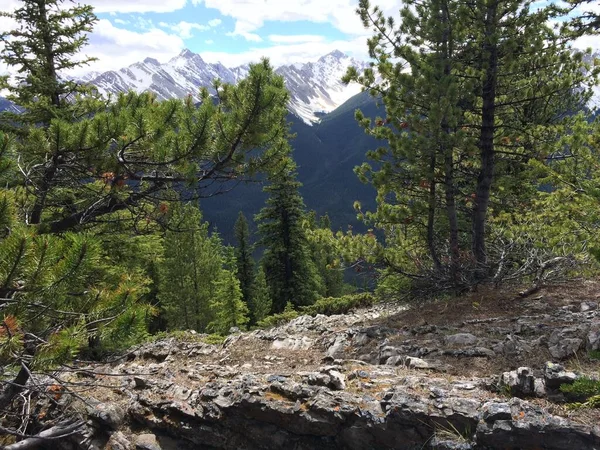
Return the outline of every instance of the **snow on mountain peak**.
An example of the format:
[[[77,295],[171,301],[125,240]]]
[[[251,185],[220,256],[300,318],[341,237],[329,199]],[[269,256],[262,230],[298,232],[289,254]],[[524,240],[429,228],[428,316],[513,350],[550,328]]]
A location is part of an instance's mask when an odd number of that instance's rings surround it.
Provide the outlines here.
[[[162,64],[152,57],[117,71],[111,71],[84,78],[105,94],[133,90],[137,92],[153,91],[159,99],[180,98],[190,94],[196,97],[201,87],[211,87],[214,78],[226,83],[234,83],[247,76],[249,69],[248,64],[228,69],[220,63],[213,64],[205,62],[199,54],[194,53],[186,48],[166,63]],[[283,76],[291,97],[289,108],[296,115],[308,124],[317,122],[320,114],[330,112],[361,90],[358,85],[345,85],[340,81],[349,65],[354,65],[360,70],[366,68],[367,64],[353,59],[337,49],[313,62],[284,65],[276,68],[276,72]]]

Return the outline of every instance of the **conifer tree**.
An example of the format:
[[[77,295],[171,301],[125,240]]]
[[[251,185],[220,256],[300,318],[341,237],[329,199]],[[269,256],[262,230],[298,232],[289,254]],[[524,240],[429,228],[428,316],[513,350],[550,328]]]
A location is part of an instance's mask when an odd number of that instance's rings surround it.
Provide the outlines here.
[[[254,286],[252,302],[252,317],[255,323],[257,323],[261,321],[271,313],[272,307],[272,301],[270,292],[262,265],[258,267],[258,268],[254,282]]]
[[[236,262],[231,248],[226,250],[225,265],[219,272],[218,277],[213,282],[215,291],[214,296],[211,302],[211,307],[213,311],[214,319],[209,325],[209,330],[225,335],[233,328],[243,329],[249,320],[249,310],[247,304],[244,302],[239,280],[236,275]]]
[[[237,276],[240,282],[240,287],[242,291],[243,300],[248,306],[254,318],[253,293],[254,268],[255,264],[252,254],[253,248],[250,242],[250,234],[247,220],[244,214],[240,211],[234,226],[234,234],[236,242],[235,254],[237,269]]]
[[[368,48],[383,82],[378,82],[372,69],[361,75],[350,69],[346,79],[358,81],[383,99],[387,116],[372,122],[357,115],[369,134],[387,141],[388,145],[368,154],[377,164],[373,167],[366,164],[357,171],[364,181],[372,182],[378,191],[378,210],[364,216],[384,228],[389,246],[384,261],[393,271],[422,280],[435,279],[438,286],[461,286],[489,276],[495,264],[485,248],[488,240],[487,224],[493,203],[495,212],[514,208],[535,191],[528,165],[531,159],[544,158],[556,142],[556,129],[566,124],[567,113],[585,102],[589,80],[582,69],[581,56],[572,54],[565,40],[547,25],[555,8],[533,8],[530,1],[477,1],[472,4],[451,0],[408,1],[401,11],[401,22],[385,17],[378,7],[371,8],[369,0],[361,0],[358,11],[365,25],[375,31]],[[434,277],[423,277],[423,271]]]
[[[337,253],[335,245],[328,245],[326,241],[318,239],[313,239],[309,237],[309,241],[312,252],[312,257],[318,272],[322,279],[322,290],[320,294],[325,297],[338,297],[343,295],[344,287],[344,273],[343,268],[340,263],[340,257]],[[315,212],[311,211],[309,215],[309,225],[312,232],[318,229],[330,231],[331,227],[331,222],[327,214],[321,217],[317,221]]]
[[[123,93],[109,105],[88,95],[85,88],[65,79],[64,71],[90,61],[77,55],[96,19],[90,7],[77,6],[67,9],[70,4],[62,0],[28,0],[11,16],[18,21],[17,29],[1,34],[5,45],[0,58],[20,72],[16,80],[5,78],[1,86],[11,92],[10,98],[26,111],[24,115],[4,114],[0,122],[17,131],[19,136],[14,149],[20,160],[22,181],[29,194],[22,206],[29,224],[39,224],[40,232],[59,233],[111,220],[114,214],[123,211],[131,212],[130,221],[145,221],[147,214],[143,206],[149,203],[158,206],[165,188],[175,185],[186,186],[198,197],[213,195],[230,189],[236,179],[251,177],[261,170],[268,171],[277,169],[287,154],[287,137],[286,108],[288,95],[281,77],[275,74],[267,60],[251,66],[247,78],[232,86],[215,82],[216,102],[206,89],[202,89],[200,106],[191,99],[157,102],[152,94]]]
[[[213,318],[212,300],[216,294],[213,282],[219,278],[223,260],[223,247],[217,234],[209,235],[208,224],[202,222],[202,216],[198,207],[192,204],[182,205],[174,203],[170,206],[169,229],[165,234],[163,259],[159,266],[160,282],[158,297],[165,314],[169,329],[192,329],[203,333]]]
[[[261,238],[258,244],[265,248],[261,263],[265,272],[273,303],[273,312],[277,313],[282,312],[288,302],[296,306],[312,304],[318,297],[321,281],[313,261],[303,224],[306,212],[303,200],[299,192],[300,183],[296,179],[295,164],[291,159],[285,169],[270,178],[269,183],[264,189],[269,195],[265,206],[255,218]]]

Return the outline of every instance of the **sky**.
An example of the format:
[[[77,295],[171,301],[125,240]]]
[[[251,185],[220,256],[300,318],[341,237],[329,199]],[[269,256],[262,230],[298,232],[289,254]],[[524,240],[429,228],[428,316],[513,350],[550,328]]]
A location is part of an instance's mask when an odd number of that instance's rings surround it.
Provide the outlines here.
[[[359,59],[367,59],[366,40],[371,32],[365,30],[355,11],[359,0],[87,0],[94,8],[99,19],[84,51],[86,55],[98,58],[96,62],[80,71],[102,71],[122,68],[151,56],[164,63],[187,47],[208,62],[220,62],[229,67],[257,61],[264,56],[269,57],[274,65],[312,61],[336,49]],[[378,0],[371,2],[380,6],[386,14],[397,17],[401,2],[397,0]],[[17,0],[0,0],[0,11],[14,10],[21,3]],[[580,44],[600,48],[600,38],[594,37]],[[10,19],[0,18],[0,30],[11,28]]]
[[[264,56],[269,57],[274,65],[315,60],[335,49],[364,60],[367,56],[366,39],[370,33],[363,26],[355,12],[359,0],[86,0],[94,7],[98,20],[84,53],[99,60],[85,70],[101,71],[122,68],[150,56],[164,63],[185,48],[199,54],[208,62],[220,62],[229,67],[257,61]],[[396,15],[399,7],[399,0],[378,0],[378,4],[387,12]],[[0,0],[0,11],[14,10],[20,2],[16,0]],[[0,29],[7,29],[10,24],[7,18],[0,18]]]

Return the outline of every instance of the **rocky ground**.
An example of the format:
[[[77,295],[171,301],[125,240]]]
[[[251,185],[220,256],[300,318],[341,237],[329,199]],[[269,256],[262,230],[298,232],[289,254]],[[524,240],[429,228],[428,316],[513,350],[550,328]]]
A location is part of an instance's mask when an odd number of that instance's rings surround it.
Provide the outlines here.
[[[64,396],[87,420],[85,436],[76,436],[61,446],[121,449],[187,449],[198,448],[243,449],[418,449],[427,448],[450,449],[600,449],[600,409],[568,408],[558,386],[583,376],[599,377],[600,361],[590,358],[590,351],[600,349],[600,282],[588,282],[550,288],[524,300],[505,292],[481,291],[459,300],[451,299],[409,307],[383,305],[341,316],[302,316],[283,326],[230,336],[222,346],[203,343],[201,336],[188,333],[186,338],[171,338],[143,345],[118,361],[100,366],[79,366],[66,380],[82,397]]]

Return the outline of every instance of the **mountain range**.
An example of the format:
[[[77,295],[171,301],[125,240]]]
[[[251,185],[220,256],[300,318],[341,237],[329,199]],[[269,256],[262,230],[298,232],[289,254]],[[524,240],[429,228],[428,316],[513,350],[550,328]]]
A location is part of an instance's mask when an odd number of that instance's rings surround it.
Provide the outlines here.
[[[348,66],[353,65],[360,70],[369,67],[367,63],[355,60],[338,51],[334,51],[313,62],[284,65],[276,68],[276,72],[282,75],[290,92],[290,99],[288,121],[295,137],[291,142],[298,167],[298,178],[302,183],[301,191],[308,209],[315,210],[319,215],[328,214],[335,229],[364,228],[357,220],[353,205],[357,200],[367,209],[374,207],[376,193],[371,187],[361,183],[352,171],[354,167],[365,161],[365,152],[382,144],[365,134],[354,119],[354,111],[359,107],[368,118],[383,114],[369,94],[360,92],[358,85],[346,86],[340,81]],[[200,86],[210,87],[215,77],[224,82],[233,83],[247,75],[249,66],[240,66],[230,69],[219,63],[211,64],[189,50],[185,50],[163,65],[151,57],[117,71],[88,73],[79,80],[96,86],[104,95],[133,90],[137,92],[152,91],[161,99],[198,95]],[[234,222],[240,210],[250,219],[264,206],[266,195],[262,192],[263,182],[238,185],[234,191],[225,195],[201,200],[201,206],[205,220],[218,229],[226,242],[232,243]],[[13,109],[15,105],[0,97],[0,110]]]
[[[138,92],[149,91],[154,92],[159,99],[180,98],[190,94],[198,101],[199,87],[211,87],[214,79],[218,79],[223,82],[234,84],[248,74],[249,66],[245,65],[229,68],[220,63],[209,63],[203,60],[201,56],[186,49],[165,63],[161,63],[155,59],[148,58],[116,71],[88,74],[80,79],[95,86],[103,94],[114,94],[131,90]],[[360,87],[355,84],[347,86],[340,81],[350,64],[360,71],[368,67],[368,63],[356,60],[336,50],[313,62],[284,65],[276,68],[276,72],[283,76],[291,96],[290,111],[308,124],[316,123],[322,115],[331,112],[351,97],[360,92]]]

